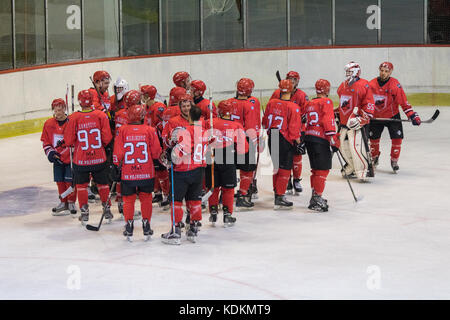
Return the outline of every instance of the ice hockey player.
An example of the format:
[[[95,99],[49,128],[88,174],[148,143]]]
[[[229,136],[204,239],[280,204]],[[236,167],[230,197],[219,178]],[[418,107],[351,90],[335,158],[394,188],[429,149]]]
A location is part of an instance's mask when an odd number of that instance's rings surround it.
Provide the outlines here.
[[[293,175],[293,183],[289,180],[287,189],[287,193],[290,194],[297,195],[302,192],[301,180],[302,166],[302,155],[298,151],[294,151],[293,162],[292,177]],[[289,71],[286,75],[286,79],[291,81],[293,84],[293,90],[290,101],[296,103],[300,108],[301,112],[303,111],[309,99],[305,92],[298,88],[300,77],[299,73],[295,71]],[[271,99],[276,98],[280,98],[281,94],[280,89],[277,89],[272,95]],[[302,124],[302,131],[304,131],[304,124]]]
[[[169,244],[180,244],[181,238],[181,226],[183,216],[182,201],[186,199],[186,208],[190,214],[190,225],[186,233],[187,239],[194,242],[197,235],[202,217],[201,200],[202,183],[205,164],[205,151],[208,140],[208,138],[204,133],[203,125],[200,121],[201,113],[201,109],[193,105],[192,101],[184,99],[180,104],[183,114],[186,109],[189,109],[189,119],[190,125],[183,127],[177,127],[170,131],[168,138],[168,158],[172,161],[173,187],[174,192],[171,207],[171,214],[173,226],[170,232],[161,235],[163,242]],[[191,108],[187,107],[188,103],[191,103]]]
[[[375,106],[374,119],[383,118],[400,119],[399,106],[401,106],[403,111],[411,121],[413,125],[418,126],[422,123],[418,114],[413,109],[409,103],[402,87],[396,78],[391,77],[394,68],[392,63],[388,62],[382,62],[379,67],[379,77],[372,79],[369,84],[374,98]],[[369,133],[371,152],[374,168],[378,165],[380,153],[379,147],[381,135],[385,126],[388,128],[391,141],[391,152],[390,154],[391,166],[395,173],[399,169],[398,162],[400,154],[403,137],[403,130],[401,121],[371,121],[369,125]]]
[[[68,123],[68,118],[66,114],[67,107],[65,101],[59,98],[53,100],[51,105],[53,113],[53,117],[49,119],[45,122],[41,136],[44,151],[48,159],[53,165],[53,172],[54,180],[57,185],[59,196],[72,186],[72,176],[70,158],[70,150],[64,141],[64,133]],[[52,209],[53,215],[66,215],[70,212],[74,218],[77,212],[75,205],[76,195],[75,189],[70,195],[62,199],[60,198],[60,202],[56,207]]]
[[[114,144],[114,152],[113,156],[115,169],[114,181],[121,181],[121,191],[124,203],[123,207],[125,222],[124,236],[126,236],[128,241],[132,241],[134,225],[134,212],[135,202],[138,194],[141,205],[143,233],[144,233],[144,240],[148,240],[153,233],[150,225],[152,214],[152,195],[154,184],[154,179],[155,173],[153,165],[153,159],[159,158],[161,151],[161,147],[156,133],[156,129],[144,124],[144,120],[146,113],[145,105],[134,105],[128,108],[128,124],[121,126],[118,131]]]
[[[335,123],[333,102],[328,97],[330,89],[330,82],[324,79],[320,79],[316,81],[315,86],[317,97],[308,102],[303,114],[306,116],[305,139],[305,144],[311,168],[311,174],[310,179],[312,194],[308,208],[315,211],[324,212],[328,211],[328,203],[322,196],[329,171],[332,166],[332,154],[330,148],[331,147],[333,151],[337,151],[340,143]]]
[[[178,72],[176,72],[173,77],[173,83],[174,83],[176,87],[172,88],[170,92],[169,101],[169,106],[176,105],[177,103],[172,100],[172,91],[173,89],[179,87],[179,88],[183,88],[187,91],[186,92],[190,93],[191,78],[188,72],[182,71]]]
[[[111,98],[111,106],[110,110],[111,114],[111,117],[114,118],[113,112],[114,113],[125,108],[124,95],[130,90],[128,82],[120,77],[119,77],[114,84],[114,94]]]
[[[87,188],[91,174],[97,186],[104,210],[106,219],[111,220],[113,216],[110,209],[110,203],[107,203],[109,192],[109,184],[108,169],[106,163],[106,157],[105,146],[109,144],[112,139],[112,136],[108,118],[106,114],[98,110],[91,109],[93,98],[89,90],[81,90],[78,95],[78,100],[82,110],[74,113],[70,115],[68,124],[64,134],[64,140],[67,146],[74,146],[74,152],[73,163],[74,175],[81,215],[78,219],[84,224],[88,221],[89,217],[88,195]]]
[[[204,93],[206,90],[206,86],[204,82],[200,80],[193,80],[190,86],[192,95],[194,100],[194,104],[199,107],[202,111],[202,116],[205,120],[210,118],[210,112],[209,107],[210,101],[207,99],[203,97]],[[217,113],[215,104],[213,103],[212,102],[213,111],[212,109],[213,118],[217,117]]]
[[[273,186],[275,194],[274,205],[274,209],[292,209],[293,203],[285,199],[286,189],[292,168],[294,151],[302,146],[300,138],[301,112],[298,105],[290,101],[293,85],[290,80],[281,80],[279,86],[281,93],[281,99],[273,99],[269,101],[266,107],[262,123],[263,128],[267,129],[269,138],[269,149],[274,167]]]
[[[249,146],[248,151],[244,156],[236,155],[236,168],[240,170],[240,184],[236,199],[236,210],[250,210],[254,207],[254,203],[251,200],[251,194],[249,194],[249,189],[254,177],[254,172],[256,169],[256,157],[258,138],[258,121],[254,106],[248,99],[251,95],[254,84],[252,80],[247,78],[241,78],[237,83],[236,97],[229,99],[233,106],[233,110],[230,119],[241,124],[245,130]]]
[[[346,80],[342,82],[337,91],[340,101],[339,109],[340,145],[340,150],[346,163],[342,172],[343,176],[355,177],[365,182],[367,177],[373,177],[373,168],[370,166],[371,162],[367,130],[367,125],[372,117],[374,112],[374,105],[373,96],[367,80],[360,78],[361,69],[359,65],[352,61],[345,66]]]
[[[155,128],[162,148],[163,113],[166,109],[166,105],[163,103],[155,100],[157,89],[151,85],[141,86],[142,101],[146,107],[146,115],[144,123]],[[169,182],[169,173],[166,167],[157,159],[153,160],[155,171],[155,181],[153,203],[161,203],[163,199],[163,189],[166,196],[169,194],[170,183]]]
[[[108,91],[109,86],[111,79],[111,77],[108,72],[104,71],[96,71],[93,76],[94,87],[89,89],[90,92],[93,98],[92,107],[103,112],[107,113],[109,118],[111,118],[109,113],[111,105],[111,100]]]
[[[247,142],[244,129],[239,122],[230,120],[233,110],[233,105],[230,100],[224,100],[219,103],[218,108],[219,118],[214,118],[212,127],[213,129],[212,135],[215,141],[212,144],[214,155],[212,158],[215,161],[212,167],[211,163],[205,168],[206,186],[210,190],[213,186],[213,192],[209,198],[209,210],[210,216],[209,220],[214,225],[217,220],[219,197],[220,193],[222,197],[223,221],[225,227],[234,225],[236,219],[233,215],[234,189],[237,185],[235,152],[242,155],[248,152],[248,142]],[[209,120],[207,123],[207,130],[211,129]],[[213,174],[215,179],[212,180]]]

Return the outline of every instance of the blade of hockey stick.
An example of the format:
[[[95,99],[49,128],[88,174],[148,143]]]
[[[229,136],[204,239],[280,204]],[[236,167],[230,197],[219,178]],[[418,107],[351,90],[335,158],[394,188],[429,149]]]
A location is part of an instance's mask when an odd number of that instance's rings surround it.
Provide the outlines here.
[[[105,208],[106,209],[108,205],[105,205],[104,209],[103,207],[103,212],[98,226],[96,227],[88,224],[86,225],[86,229],[92,231],[99,231],[100,228],[106,212]],[[114,181],[112,185],[111,186],[108,198],[106,202],[107,204],[109,203],[112,196],[112,191],[114,188],[117,182]]]
[[[280,72],[277,70],[276,72],[276,76],[278,80],[279,83],[281,80]]]
[[[206,194],[202,196],[201,201],[203,202],[207,201],[212,194],[212,190],[209,190]]]

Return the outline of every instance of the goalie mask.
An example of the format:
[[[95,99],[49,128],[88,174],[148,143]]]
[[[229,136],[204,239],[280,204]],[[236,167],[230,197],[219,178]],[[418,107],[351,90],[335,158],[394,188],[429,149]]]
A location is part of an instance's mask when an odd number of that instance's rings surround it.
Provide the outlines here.
[[[346,74],[346,81],[351,82],[355,81],[358,76],[359,78],[361,71],[361,69],[358,63],[351,61],[347,65],[346,64],[344,69]]]
[[[117,101],[118,101],[122,100],[123,96],[129,91],[129,87],[128,82],[120,77],[119,77],[114,84],[114,92],[116,96]]]

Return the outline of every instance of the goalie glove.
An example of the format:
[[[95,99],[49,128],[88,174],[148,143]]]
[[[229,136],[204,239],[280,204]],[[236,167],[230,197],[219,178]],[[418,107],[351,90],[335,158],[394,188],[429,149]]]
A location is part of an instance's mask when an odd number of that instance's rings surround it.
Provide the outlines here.
[[[352,130],[357,130],[361,128],[361,119],[358,115],[357,117],[353,117],[349,118],[349,119],[347,123],[347,127]]]

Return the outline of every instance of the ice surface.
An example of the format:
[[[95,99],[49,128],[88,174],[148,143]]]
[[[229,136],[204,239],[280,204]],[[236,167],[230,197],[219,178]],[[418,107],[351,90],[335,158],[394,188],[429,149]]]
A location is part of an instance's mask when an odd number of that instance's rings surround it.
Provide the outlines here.
[[[155,207],[152,222],[155,233],[149,242],[144,242],[140,222],[136,220],[134,243],[128,243],[122,235],[123,221],[118,220],[117,206],[112,207],[115,219],[111,225],[103,225],[99,232],[88,231],[69,216],[53,217],[50,209],[58,203],[56,186],[52,181],[52,169],[43,152],[38,134],[0,140],[0,299],[450,299],[450,153],[449,108],[441,107],[441,116],[433,123],[415,127],[408,123],[404,124],[406,138],[402,147],[398,174],[392,174],[389,161],[390,143],[387,130],[383,132],[380,163],[374,179],[368,183],[351,182],[355,191],[365,199],[355,205],[347,183],[339,174],[339,163],[335,157],[324,195],[328,200],[331,210],[326,213],[313,213],[306,208],[311,195],[309,184],[309,164],[306,156],[303,162],[303,192],[299,197],[289,196],[294,201],[295,210],[274,212],[270,168],[262,166],[258,173],[259,200],[255,200],[255,211],[236,213],[237,223],[233,228],[222,228],[222,213],[215,228],[208,223],[208,214],[203,215],[203,225],[195,244],[188,242],[184,234],[181,246],[168,246],[161,242],[160,235],[170,229],[170,214]],[[91,204],[91,223],[96,225],[100,218],[100,203]],[[415,108],[424,120],[433,114],[434,108]],[[265,153],[260,163],[267,163]]]

